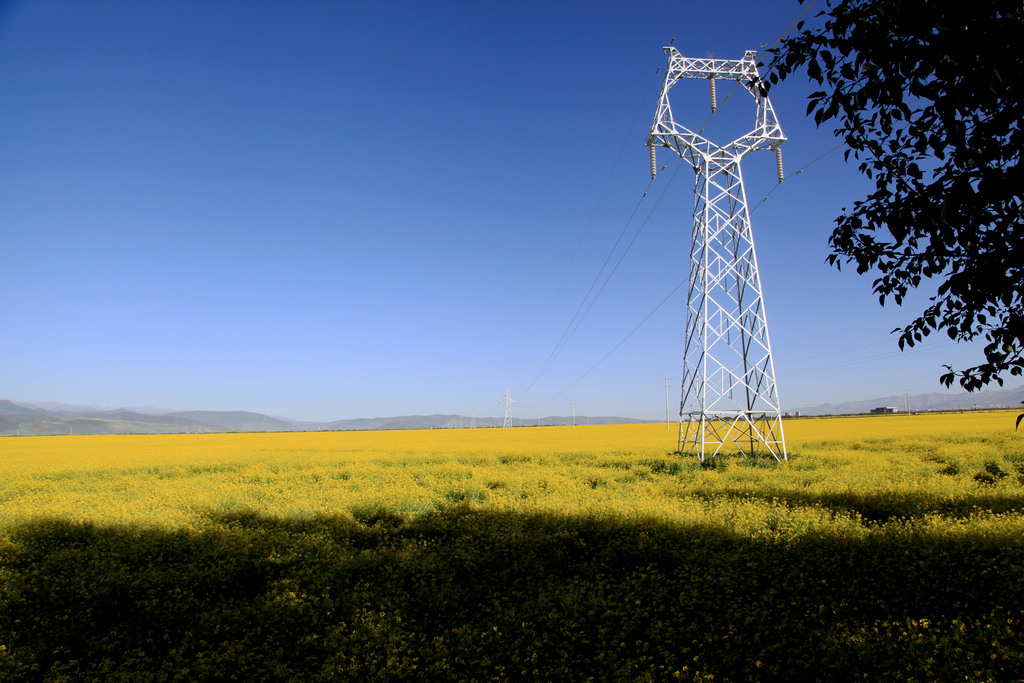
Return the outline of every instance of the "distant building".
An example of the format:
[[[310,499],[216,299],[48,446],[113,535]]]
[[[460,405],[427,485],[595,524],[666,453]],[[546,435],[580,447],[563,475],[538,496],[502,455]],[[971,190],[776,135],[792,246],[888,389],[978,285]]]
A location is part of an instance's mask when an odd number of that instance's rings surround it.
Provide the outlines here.
[[[877,407],[871,409],[870,412],[872,414],[882,414],[895,413],[898,409],[895,407]]]

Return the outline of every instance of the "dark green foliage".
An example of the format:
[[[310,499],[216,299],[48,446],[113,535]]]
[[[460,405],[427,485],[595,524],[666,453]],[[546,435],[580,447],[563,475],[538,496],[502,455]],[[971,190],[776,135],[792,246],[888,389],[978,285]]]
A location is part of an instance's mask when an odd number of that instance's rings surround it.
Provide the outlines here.
[[[648,466],[652,474],[662,474],[670,476],[675,476],[681,473],[684,469],[683,464],[676,459],[656,458],[658,459],[642,460],[640,464]]]
[[[984,468],[973,476],[973,479],[979,483],[988,484],[994,484],[997,480],[1007,476],[1008,473],[1002,470],[997,463],[990,461],[986,461]]]
[[[775,542],[745,538],[712,526],[680,527],[661,522],[479,511],[462,504],[406,520],[384,509],[359,511],[357,522],[345,517],[284,519],[243,512],[220,516],[202,533],[41,521],[14,528],[0,556],[0,679],[15,681],[418,681],[461,680],[612,681],[701,680],[731,681],[976,680],[1012,681],[1024,678],[1024,544],[992,533],[950,535],[884,529],[856,539],[815,533]]]
[[[948,367],[941,379],[948,387],[957,379],[969,391],[1024,371],[1024,168],[1020,164],[1024,141],[1024,51],[1024,3],[1014,0],[829,0],[812,27],[799,23],[795,34],[783,39],[772,60],[768,81],[776,83],[802,68],[821,89],[811,95],[807,111],[818,124],[832,123],[864,175],[874,180],[876,190],[842,213],[830,238],[831,264],[854,263],[859,274],[875,270],[874,290],[883,304],[889,297],[899,305],[910,290],[935,277],[938,289],[923,312],[900,332],[899,347],[914,346],[935,330],[955,340],[985,339],[985,362],[962,371]]]
[[[748,488],[734,490],[723,487],[693,490],[691,495],[715,504],[729,498],[780,503],[791,509],[815,507],[829,511],[837,516],[848,516],[859,520],[865,527],[874,528],[893,522],[918,519],[931,515],[938,515],[950,520],[965,520],[980,512],[999,514],[1024,514],[1024,496],[1019,493],[978,491],[975,495],[951,497],[919,492],[880,491],[869,493],[850,491],[826,493],[808,493],[765,486],[755,491]],[[996,477],[987,469],[982,471],[988,476]],[[992,464],[996,472],[1001,472],[997,465]]]

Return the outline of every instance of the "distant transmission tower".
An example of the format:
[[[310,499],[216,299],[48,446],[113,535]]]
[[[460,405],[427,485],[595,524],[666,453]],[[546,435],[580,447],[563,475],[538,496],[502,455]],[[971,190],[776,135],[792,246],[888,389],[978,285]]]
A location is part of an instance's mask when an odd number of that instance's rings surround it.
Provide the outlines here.
[[[504,388],[505,394],[503,402],[504,404],[504,413],[503,428],[511,429],[513,427],[512,422],[512,404],[518,403],[510,398],[510,388]]]
[[[747,51],[741,60],[683,58],[673,47],[665,47],[669,62],[649,140],[652,178],[656,173],[655,146],[666,146],[692,165],[696,174],[680,422],[679,450],[706,459],[728,449],[753,456],[765,450],[779,461],[787,458],[766,317],[740,163],[747,153],[763,149],[775,150],[780,182],[783,178],[780,145],[785,139],[768,98],[759,90],[756,51]],[[712,113],[717,109],[716,80],[737,81],[756,101],[755,130],[721,147],[673,120],[668,91],[683,78],[707,79],[710,85]]]

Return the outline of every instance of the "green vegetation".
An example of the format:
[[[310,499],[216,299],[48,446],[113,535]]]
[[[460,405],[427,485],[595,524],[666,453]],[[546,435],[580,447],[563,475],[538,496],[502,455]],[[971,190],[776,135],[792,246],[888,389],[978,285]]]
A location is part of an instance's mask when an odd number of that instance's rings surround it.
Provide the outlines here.
[[[1024,672],[1024,635],[1020,623],[1024,594],[1024,548],[1018,539],[988,529],[955,534],[914,530],[906,521],[878,526],[862,539],[813,534],[777,541],[745,537],[719,527],[556,515],[489,512],[458,504],[407,521],[385,509],[360,510],[355,516],[285,519],[238,513],[212,518],[209,530],[193,532],[42,521],[18,527],[3,550],[0,674],[6,680],[301,680],[305,681],[478,680],[715,680],[719,681],[828,680],[1020,680]]]

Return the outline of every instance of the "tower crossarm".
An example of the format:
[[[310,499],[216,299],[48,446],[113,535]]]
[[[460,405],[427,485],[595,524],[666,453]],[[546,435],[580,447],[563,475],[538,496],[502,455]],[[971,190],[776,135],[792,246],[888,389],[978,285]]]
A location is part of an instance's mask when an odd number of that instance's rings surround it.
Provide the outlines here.
[[[756,51],[749,50],[745,52],[743,58],[739,60],[688,58],[682,56],[673,46],[663,48],[669,56],[668,77],[676,79],[683,78],[724,78],[732,80],[756,80],[758,76],[756,61]]]
[[[666,147],[687,158],[695,165],[715,159],[721,162],[738,160],[750,152],[761,149],[776,149],[786,140],[769,99],[761,90],[755,51],[746,51],[740,60],[685,58],[674,48],[670,46],[665,48],[669,61],[656,114],[647,143],[652,149],[656,146]],[[716,145],[701,135],[701,131],[693,131],[680,124],[673,118],[668,91],[683,78],[717,80],[731,80],[742,86],[756,101],[755,127],[752,131],[723,146]]]

